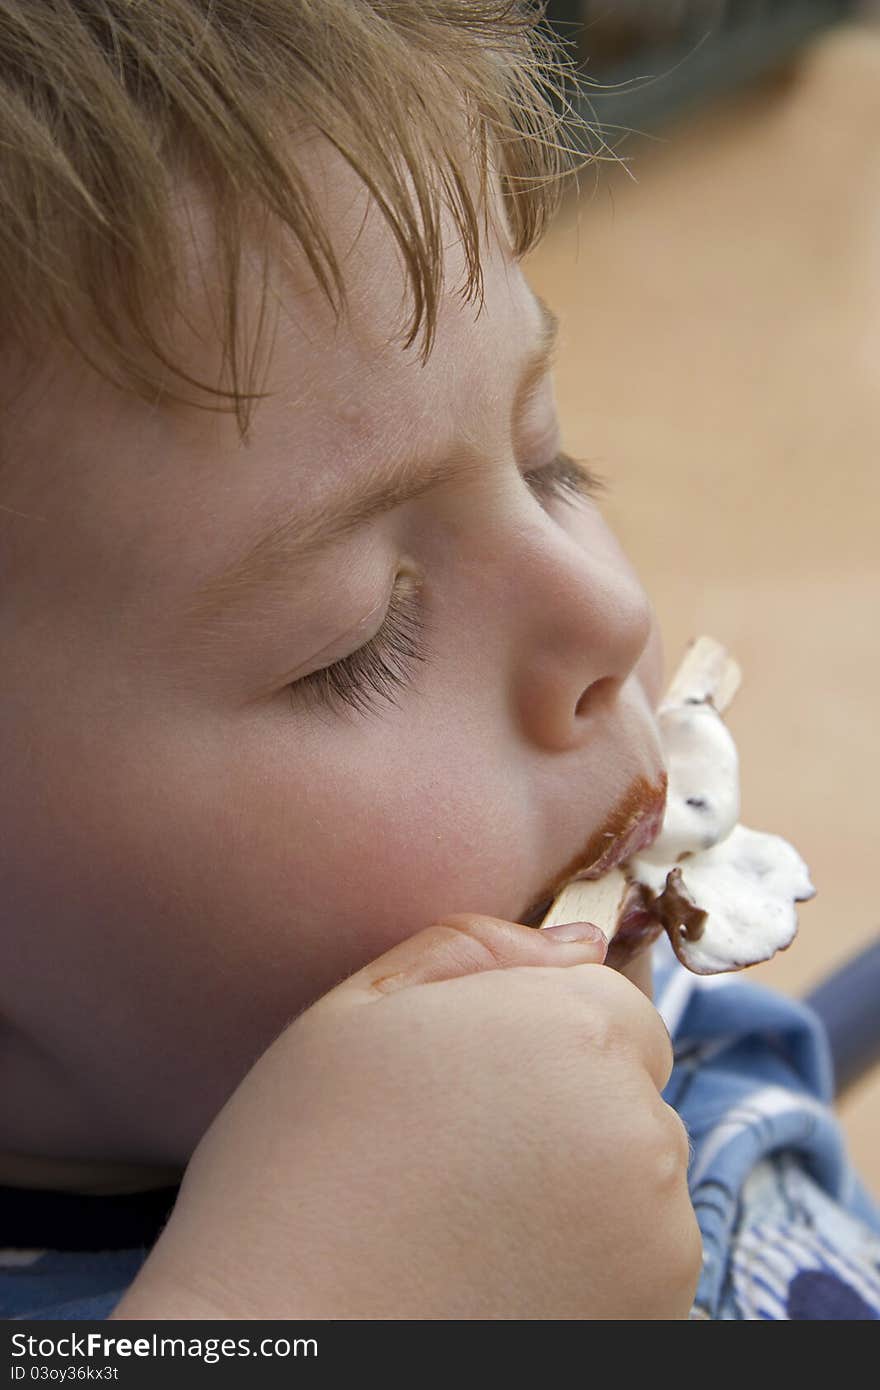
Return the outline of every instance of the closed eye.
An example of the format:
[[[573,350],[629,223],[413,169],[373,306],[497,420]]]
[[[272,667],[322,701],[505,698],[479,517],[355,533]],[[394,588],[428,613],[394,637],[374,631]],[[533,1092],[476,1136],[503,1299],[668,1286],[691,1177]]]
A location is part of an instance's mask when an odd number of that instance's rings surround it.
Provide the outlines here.
[[[382,627],[369,641],[352,653],[332,664],[291,682],[288,688],[294,708],[301,701],[338,712],[371,713],[380,700],[396,707],[398,694],[412,685],[416,667],[426,660],[425,643],[427,625],[418,587],[411,578],[394,588]],[[541,499],[561,498],[572,502],[607,492],[607,483],[584,462],[560,452],[549,464],[521,475],[532,492]]]
[[[524,481],[538,495],[551,495],[579,498],[599,495],[608,490],[604,479],[590,468],[585,461],[577,459],[562,451],[546,466],[523,474]]]

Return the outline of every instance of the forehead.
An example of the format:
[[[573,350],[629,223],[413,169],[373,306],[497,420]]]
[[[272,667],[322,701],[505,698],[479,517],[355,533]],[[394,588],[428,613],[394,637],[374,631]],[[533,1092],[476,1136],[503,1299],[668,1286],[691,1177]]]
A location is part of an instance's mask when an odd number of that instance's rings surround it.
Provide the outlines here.
[[[318,467],[306,470],[328,480],[406,439],[411,448],[413,430],[428,439],[437,432],[439,410],[455,408],[460,431],[468,432],[470,419],[498,408],[508,391],[527,342],[534,342],[541,329],[541,312],[514,256],[501,197],[493,182],[481,244],[482,297],[467,303],[462,292],[467,276],[466,260],[450,213],[443,217],[442,287],[432,350],[425,363],[420,356],[421,338],[404,348],[412,307],[403,252],[374,200],[344,160],[323,140],[307,149],[304,169],[314,188],[320,190],[322,209],[346,286],[346,307],[339,318],[317,284],[303,252],[288,234],[268,266],[267,304],[273,324],[271,356],[261,388],[271,394],[256,408],[255,440],[277,442],[279,431],[289,430],[293,419],[308,433]],[[209,283],[215,231],[210,210],[194,196],[186,211],[194,233],[189,245],[188,282],[193,287]],[[258,256],[254,250],[245,262],[244,320],[254,327],[260,296]],[[211,337],[205,332],[193,367],[205,371],[204,345]]]
[[[68,358],[51,366],[51,394],[45,381],[19,398],[23,445],[42,481],[29,500],[51,497],[50,514],[63,529],[69,548],[81,537],[82,562],[96,565],[108,557],[133,580],[137,570],[154,585],[159,555],[164,573],[199,582],[264,532],[280,512],[345,487],[348,478],[397,454],[419,454],[427,467],[453,443],[466,444],[492,420],[500,423],[509,415],[511,385],[527,346],[538,336],[541,313],[512,254],[499,199],[491,209],[483,249],[484,300],[481,306],[462,302],[465,259],[449,223],[443,264],[445,291],[440,301],[434,349],[424,365],[419,358],[419,342],[402,349],[409,311],[403,255],[379,210],[343,159],[317,144],[309,150],[309,175],[320,189],[325,213],[347,285],[348,311],[338,323],[302,252],[290,236],[266,266],[270,351],[258,388],[270,394],[257,405],[250,442],[242,447],[234,416],[183,406],[151,406],[86,373]],[[217,329],[216,216],[194,185],[181,185],[178,201],[185,293],[169,347],[171,356],[197,381],[218,381],[222,368]],[[257,327],[263,270],[262,247],[247,244],[242,269],[242,325],[244,338]],[[46,464],[64,485],[54,489]]]
[[[323,137],[297,143],[296,163],[314,200],[345,285],[345,306],[340,320],[318,283],[308,256],[290,229],[283,229],[263,265],[264,227],[253,227],[243,250],[242,341],[246,341],[255,327],[260,298],[260,276],[267,271],[267,309],[286,330],[286,347],[301,351],[300,381],[303,395],[318,390],[330,355],[340,376],[365,364],[384,366],[400,362],[414,307],[407,269],[412,249],[403,247],[372,194],[345,160]],[[218,273],[218,220],[210,196],[189,178],[179,180],[174,213],[180,230],[180,254],[188,321],[196,327],[197,341],[192,344],[202,359],[216,333]],[[481,235],[480,260],[485,296],[494,309],[488,329],[503,330],[497,310],[519,291],[522,305],[527,303],[496,175],[491,174],[486,205],[480,209]],[[468,267],[458,228],[449,210],[441,206],[436,260],[441,286],[437,339],[471,333],[475,315],[458,312],[476,307],[463,299]],[[417,360],[420,337],[403,361]],[[408,179],[416,222],[417,193]],[[472,196],[478,200],[477,175],[474,166]],[[180,348],[189,347],[184,329]]]

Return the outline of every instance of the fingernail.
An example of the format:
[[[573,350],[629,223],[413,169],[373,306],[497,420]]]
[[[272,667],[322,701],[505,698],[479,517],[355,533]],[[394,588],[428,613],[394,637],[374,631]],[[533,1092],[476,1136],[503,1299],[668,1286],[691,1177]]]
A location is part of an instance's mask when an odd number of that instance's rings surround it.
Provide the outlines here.
[[[576,922],[555,925],[542,929],[542,935],[548,936],[557,942],[568,943],[583,943],[594,942],[607,946],[607,939],[599,927],[592,923],[586,922]]]

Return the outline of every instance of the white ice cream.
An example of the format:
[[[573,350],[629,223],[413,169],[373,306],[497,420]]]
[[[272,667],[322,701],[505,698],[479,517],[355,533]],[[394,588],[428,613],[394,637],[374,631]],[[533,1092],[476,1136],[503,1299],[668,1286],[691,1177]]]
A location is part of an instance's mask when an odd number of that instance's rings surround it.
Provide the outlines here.
[[[751,830],[738,823],[740,805],[738,756],[733,738],[711,702],[693,697],[660,707],[658,716],[669,780],[667,807],[661,832],[651,848],[627,861],[627,876],[648,888],[655,898],[653,909],[664,921],[677,956],[689,969],[702,975],[739,969],[766,959],[790,944],[797,930],[796,904],[815,895],[806,866],[791,845],[777,836]]]

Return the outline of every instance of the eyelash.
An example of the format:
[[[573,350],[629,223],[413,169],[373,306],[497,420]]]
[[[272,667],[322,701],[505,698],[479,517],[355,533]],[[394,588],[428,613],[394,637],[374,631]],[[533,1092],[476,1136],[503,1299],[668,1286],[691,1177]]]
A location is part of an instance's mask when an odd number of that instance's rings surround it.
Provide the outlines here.
[[[383,625],[371,640],[345,658],[295,681],[288,687],[294,708],[302,700],[342,713],[348,711],[371,713],[378,701],[384,700],[395,707],[397,694],[411,685],[415,666],[425,661],[424,641],[428,628],[422,612],[417,588],[409,586],[392,594]],[[560,452],[550,464],[522,475],[524,482],[541,499],[582,500],[606,491],[607,484],[582,461]]]

